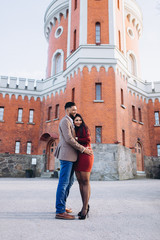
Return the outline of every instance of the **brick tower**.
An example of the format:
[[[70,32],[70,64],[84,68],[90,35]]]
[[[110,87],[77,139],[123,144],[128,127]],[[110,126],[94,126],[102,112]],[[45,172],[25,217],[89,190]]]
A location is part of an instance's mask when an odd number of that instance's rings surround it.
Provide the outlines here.
[[[48,42],[48,56],[46,74],[46,80],[35,82],[29,81],[28,87],[22,90],[22,80],[16,80],[14,93],[8,91],[14,79],[1,81],[4,92],[3,97],[7,94],[16,94],[20,95],[18,103],[19,109],[26,96],[29,96],[29,101],[36,101],[37,110],[35,111],[38,121],[36,127],[36,131],[33,137],[36,138],[36,146],[34,154],[41,159],[41,171],[54,171],[58,166],[58,160],[54,158],[53,153],[58,141],[58,127],[60,119],[65,115],[64,106],[66,101],[74,101],[83,117],[91,132],[92,142],[95,158],[91,179],[106,180],[129,179],[138,174],[146,173],[148,177],[153,177],[153,161],[155,164],[156,170],[160,160],[158,157],[160,154],[160,133],[159,114],[160,106],[159,102],[160,96],[160,83],[149,83],[142,80],[140,74],[140,64],[138,43],[142,30],[142,14],[140,9],[135,0],[54,0],[48,7],[45,14],[44,23],[44,30],[45,36]],[[30,86],[32,82],[32,90]],[[6,89],[5,84],[8,84]]]
[[[130,138],[131,130],[128,105],[129,97],[127,86],[132,77],[139,79],[139,59],[138,42],[140,34],[142,30],[142,15],[140,10],[135,1],[111,0],[100,0],[102,1],[84,0],[79,1],[73,0],[68,1],[53,1],[46,11],[45,20],[45,35],[49,43],[47,71],[47,78],[51,78],[54,86],[57,86],[57,91],[64,91],[54,96],[53,100],[49,99],[46,103],[48,109],[60,107],[60,119],[64,113],[63,109],[65,101],[75,100],[79,111],[83,116],[91,131],[92,140],[96,158],[93,172],[100,178],[104,178],[106,170],[110,173],[114,179],[119,178],[117,163],[117,153],[121,156],[124,148],[120,147],[118,144],[126,146],[127,148],[132,147],[137,143],[138,136],[136,135],[133,141]],[[126,168],[131,166],[131,155],[128,150],[124,159],[121,159]],[[138,170],[143,171],[143,161],[142,156],[139,165],[137,163]],[[52,127],[56,133],[57,125],[60,121],[56,121],[54,126],[47,126],[51,129]],[[101,160],[101,165],[100,170],[98,165]],[[126,161],[129,154],[130,160]],[[62,89],[65,85],[65,90]],[[131,174],[127,172],[126,175]]]

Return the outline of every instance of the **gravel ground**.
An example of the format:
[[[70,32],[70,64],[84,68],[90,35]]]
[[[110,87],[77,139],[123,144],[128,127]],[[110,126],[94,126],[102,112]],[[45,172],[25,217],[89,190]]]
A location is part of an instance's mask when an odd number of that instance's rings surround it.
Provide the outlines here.
[[[42,179],[38,178],[30,179],[22,179],[0,178],[0,240],[59,240],[70,240],[74,239],[81,240],[102,240],[160,240],[160,181],[148,179],[140,180],[116,181],[98,182],[92,181],[91,184],[92,193],[90,201],[90,211],[89,218],[81,222],[76,216],[76,220],[61,220],[55,219],[55,197],[57,184],[57,180],[53,179]],[[73,208],[73,214],[77,214],[81,208],[81,201],[77,182],[75,182],[71,190],[68,200],[68,206]]]

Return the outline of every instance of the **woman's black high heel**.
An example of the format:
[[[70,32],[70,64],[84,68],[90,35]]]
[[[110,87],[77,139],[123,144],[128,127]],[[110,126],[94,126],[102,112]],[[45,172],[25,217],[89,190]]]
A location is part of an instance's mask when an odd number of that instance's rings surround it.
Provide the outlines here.
[[[85,215],[82,215],[82,211],[78,213],[80,214],[79,217],[80,220],[85,220],[87,216],[88,218],[89,216],[88,215],[90,206],[88,204],[88,207]]]
[[[86,218],[87,216],[88,218],[88,214],[87,210],[85,215],[83,215],[79,216],[79,220],[85,220]]]
[[[88,203],[87,214],[89,211],[89,209],[90,207]],[[78,214],[78,216],[81,216],[81,212],[82,212],[81,210]]]

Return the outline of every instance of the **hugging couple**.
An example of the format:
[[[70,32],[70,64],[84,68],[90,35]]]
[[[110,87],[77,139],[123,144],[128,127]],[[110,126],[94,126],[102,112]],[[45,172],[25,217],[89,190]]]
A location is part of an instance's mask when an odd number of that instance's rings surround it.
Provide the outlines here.
[[[94,159],[93,154],[91,147],[91,140],[89,130],[80,114],[77,114],[77,108],[74,102],[67,102],[65,105],[65,112],[66,114],[60,122],[59,126],[59,130],[60,140],[54,154],[56,158],[60,159],[60,174],[59,181],[57,189],[56,198],[56,219],[62,219],[71,220],[75,219],[75,216],[68,214],[72,212],[72,209],[66,208],[66,201],[69,194],[70,189],[74,181],[74,172],[75,172],[78,182],[83,205],[81,210],[78,214],[80,220],[84,220],[88,215],[89,209],[90,187],[90,181],[89,183],[91,169],[92,169]]]

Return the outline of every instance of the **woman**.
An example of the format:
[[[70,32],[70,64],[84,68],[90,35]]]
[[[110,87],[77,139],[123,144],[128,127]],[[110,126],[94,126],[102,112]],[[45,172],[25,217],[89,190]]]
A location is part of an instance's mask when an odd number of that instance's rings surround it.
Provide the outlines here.
[[[79,185],[81,195],[83,206],[82,205],[82,210],[78,213],[79,219],[84,220],[88,214],[89,210],[89,204],[88,204],[90,196],[90,184],[89,179],[90,181],[90,176],[91,170],[93,165],[94,157],[93,155],[89,155],[79,152],[78,155],[78,159],[74,167],[75,172]],[[74,117],[74,122],[76,134],[76,139],[79,143],[85,147],[91,148],[91,139],[88,128],[84,122],[82,117],[80,114],[76,114],[75,119]]]

